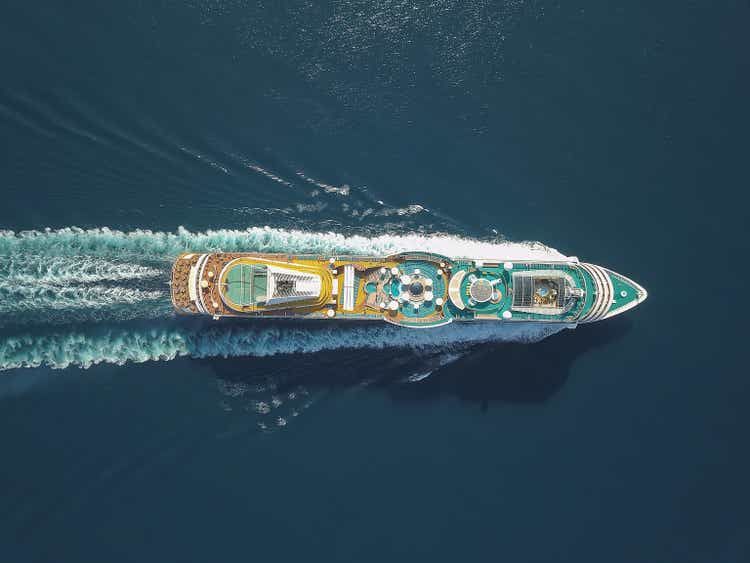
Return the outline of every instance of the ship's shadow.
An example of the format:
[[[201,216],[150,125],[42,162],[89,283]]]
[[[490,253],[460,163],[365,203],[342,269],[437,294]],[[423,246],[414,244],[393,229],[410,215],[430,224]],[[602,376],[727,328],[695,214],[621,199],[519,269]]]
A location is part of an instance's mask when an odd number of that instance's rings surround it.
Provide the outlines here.
[[[259,358],[206,359],[197,361],[209,367],[221,381],[253,387],[261,379],[282,394],[302,386],[311,390],[342,391],[365,388],[386,394],[396,401],[418,404],[432,401],[442,397],[454,397],[485,410],[491,403],[532,404],[543,403],[555,395],[565,384],[577,359],[594,350],[609,346],[622,339],[631,330],[631,323],[625,316],[564,331],[534,344],[506,343],[484,343],[453,350],[414,351],[398,348],[379,350],[343,350]]]
[[[581,326],[574,330],[561,332],[535,344],[497,344],[478,346],[459,360],[441,367],[435,377],[431,376],[415,385],[402,385],[388,389],[392,397],[400,400],[421,401],[443,396],[453,396],[486,409],[492,403],[532,404],[545,402],[558,393],[570,376],[572,368],[577,359],[593,350],[605,347],[622,339],[630,331],[631,323],[625,318],[617,318],[605,323]]]

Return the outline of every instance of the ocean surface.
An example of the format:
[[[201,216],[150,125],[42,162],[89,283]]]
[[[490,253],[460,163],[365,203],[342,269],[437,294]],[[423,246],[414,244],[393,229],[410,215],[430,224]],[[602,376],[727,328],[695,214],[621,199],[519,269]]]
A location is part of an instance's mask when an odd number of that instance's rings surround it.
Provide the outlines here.
[[[736,563],[750,561],[750,385],[747,350],[750,86],[750,6],[747,1],[638,2],[517,0],[432,0],[61,2],[7,0],[0,16],[0,562],[425,561]],[[616,319],[554,334],[548,328],[470,326],[411,332],[380,324],[214,322],[173,316],[166,285],[172,259],[183,250],[300,251],[386,253],[406,249],[501,257],[578,257],[632,277],[650,291],[646,303]]]

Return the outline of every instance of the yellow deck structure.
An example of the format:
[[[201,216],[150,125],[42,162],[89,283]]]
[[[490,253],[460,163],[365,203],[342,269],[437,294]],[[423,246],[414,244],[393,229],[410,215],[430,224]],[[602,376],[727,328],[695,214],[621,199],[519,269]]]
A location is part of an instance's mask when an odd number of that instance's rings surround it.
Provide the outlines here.
[[[275,317],[367,320],[380,318],[390,323],[412,328],[432,328],[456,321],[483,320],[487,321],[564,323],[571,327],[580,322],[594,322],[622,313],[643,302],[647,296],[646,290],[632,280],[605,268],[573,259],[556,262],[503,262],[496,259],[451,258],[426,252],[409,252],[381,258],[369,256],[335,256],[220,252],[216,253],[184,253],[176,259],[172,273],[172,302],[179,313],[208,315],[216,319],[223,317]]]

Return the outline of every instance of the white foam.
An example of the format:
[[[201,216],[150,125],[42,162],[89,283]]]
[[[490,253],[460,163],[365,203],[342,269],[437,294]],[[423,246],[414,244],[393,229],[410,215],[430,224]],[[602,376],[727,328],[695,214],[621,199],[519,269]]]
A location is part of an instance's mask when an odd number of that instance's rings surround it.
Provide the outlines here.
[[[125,232],[107,228],[85,229],[72,227],[55,230],[14,232],[0,230],[0,255],[18,255],[33,254],[51,256],[66,256],[85,255],[125,259],[129,257],[154,258],[170,260],[183,251],[209,252],[214,251],[279,252],[338,254],[351,253],[373,255],[385,255],[398,252],[419,250],[438,253],[451,257],[477,257],[504,260],[564,260],[565,256],[556,250],[537,242],[484,241],[445,234],[426,235],[422,234],[384,235],[373,237],[257,227],[240,230],[213,230],[195,233],[181,227],[175,232],[159,232],[144,230]]]
[[[307,175],[301,171],[296,171],[297,176],[309,183],[321,189],[326,193],[334,193],[343,196],[348,196],[350,193],[350,187],[347,183],[341,186],[335,186],[315,179]]]
[[[257,164],[256,164],[236,155],[233,156],[240,159],[244,166],[251,170],[260,174],[273,181],[281,184],[287,187],[292,187],[291,183],[283,178],[264,168]]]
[[[48,366],[54,368],[78,367],[87,368],[100,363],[123,364],[130,362],[164,361],[180,357],[206,358],[211,357],[270,356],[279,354],[312,353],[325,350],[406,348],[414,350],[438,350],[443,353],[458,350],[463,346],[485,342],[535,342],[563,329],[562,325],[534,323],[496,324],[472,323],[422,330],[409,331],[388,325],[347,327],[341,324],[322,328],[245,328],[217,327],[191,329],[178,326],[165,326],[150,328],[114,328],[43,335],[27,334],[0,339],[0,370],[28,367]]]
[[[166,298],[166,291],[150,291],[124,287],[94,286],[80,286],[62,287],[55,285],[39,284],[41,285],[16,285],[12,287],[0,285],[0,313],[8,313],[41,310],[69,310],[94,309],[113,306],[119,304],[137,304],[146,301],[154,301]]]
[[[167,290],[142,289],[138,285],[155,282],[161,274],[167,282],[169,263],[181,252],[227,251],[383,255],[406,251],[429,251],[453,257],[472,257],[501,260],[563,260],[564,255],[539,243],[517,243],[473,240],[453,235],[437,234],[384,235],[371,237],[255,227],[242,230],[219,230],[194,233],[180,227],[176,232],[133,231],[125,232],[107,228],[83,229],[75,227],[44,231],[0,232],[0,292],[11,297],[0,302],[4,324],[31,322],[43,318],[56,323],[89,319],[112,322],[125,319],[168,315]],[[346,348],[439,348],[486,341],[535,341],[561,329],[560,325],[526,324],[476,324],[412,331],[373,322],[372,327],[336,327],[301,329],[230,329],[225,325],[207,330],[191,330],[169,325],[151,329],[117,328],[40,336],[29,335],[7,338],[0,343],[0,369],[46,365],[54,367],[89,366],[103,362],[118,364],[175,358],[181,356],[258,356],[287,353],[305,353]]]
[[[92,283],[110,281],[141,280],[165,275],[164,270],[131,263],[120,263],[110,260],[87,256],[47,256],[16,254],[9,256],[0,256],[0,287],[16,284],[64,284],[72,282],[79,283]]]
[[[225,174],[230,175],[230,171],[226,167],[219,163],[213,160],[207,156],[202,154],[197,151],[184,146],[179,146],[180,150],[215,169],[219,170]]]
[[[425,207],[419,204],[412,204],[405,207],[399,208],[390,208],[382,210],[377,214],[386,216],[399,215],[397,216],[415,215],[427,210]]]

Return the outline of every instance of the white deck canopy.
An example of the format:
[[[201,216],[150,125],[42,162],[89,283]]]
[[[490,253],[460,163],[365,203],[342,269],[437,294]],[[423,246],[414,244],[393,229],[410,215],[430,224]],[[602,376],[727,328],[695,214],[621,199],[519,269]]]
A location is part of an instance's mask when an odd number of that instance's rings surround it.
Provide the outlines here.
[[[322,286],[322,281],[320,275],[280,267],[268,264],[268,285],[267,289],[268,297],[266,303],[270,305],[306,300],[320,296]]]
[[[461,297],[460,290],[461,284],[466,274],[466,270],[460,270],[451,277],[449,282],[448,291],[449,297],[454,306],[461,310],[465,310],[465,305]]]
[[[355,291],[354,284],[355,278],[354,273],[355,269],[353,265],[349,264],[344,266],[343,300],[343,309],[346,311],[350,311],[354,310],[355,300]]]

